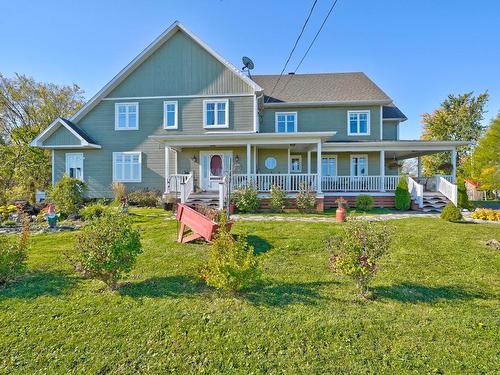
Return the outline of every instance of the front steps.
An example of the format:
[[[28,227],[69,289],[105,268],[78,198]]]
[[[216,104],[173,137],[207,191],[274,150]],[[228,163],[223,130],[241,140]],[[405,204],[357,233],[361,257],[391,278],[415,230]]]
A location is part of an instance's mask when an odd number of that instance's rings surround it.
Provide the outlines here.
[[[195,209],[200,206],[204,206],[213,209],[219,209],[219,199],[218,192],[210,192],[204,191],[206,192],[191,193],[185,203],[188,206]]]
[[[449,201],[444,195],[438,192],[424,192],[423,202],[423,206],[421,210],[424,212],[436,212],[441,213],[444,207]]]

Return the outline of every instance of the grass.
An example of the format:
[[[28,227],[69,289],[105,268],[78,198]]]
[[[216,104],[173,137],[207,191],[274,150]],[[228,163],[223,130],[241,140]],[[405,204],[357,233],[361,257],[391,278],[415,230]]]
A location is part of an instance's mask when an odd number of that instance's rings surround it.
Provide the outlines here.
[[[384,373],[498,373],[500,369],[499,348],[500,303],[500,254],[484,246],[484,241],[500,237],[499,228],[491,224],[456,224],[428,218],[402,219],[390,223],[398,228],[393,248],[383,259],[373,283],[376,300],[364,302],[355,297],[352,282],[329,273],[323,239],[338,230],[339,224],[288,222],[236,222],[234,232],[246,232],[258,255],[263,276],[260,285],[234,296],[225,295],[204,286],[196,276],[198,268],[206,261],[207,250],[204,244],[181,245],[176,243],[176,221],[165,219],[161,210],[132,210],[134,219],[141,228],[144,251],[132,273],[115,293],[104,291],[100,282],[81,279],[73,275],[62,254],[73,242],[73,233],[43,234],[34,236],[29,257],[29,274],[14,284],[0,291],[0,373],[122,374],[143,373]]]

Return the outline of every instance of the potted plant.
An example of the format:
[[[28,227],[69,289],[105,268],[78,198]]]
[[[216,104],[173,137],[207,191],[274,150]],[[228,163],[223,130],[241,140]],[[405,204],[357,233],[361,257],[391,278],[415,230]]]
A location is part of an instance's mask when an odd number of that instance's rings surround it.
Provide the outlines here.
[[[336,201],[338,207],[336,211],[336,221],[339,222],[343,222],[346,220],[346,216],[347,200],[346,201],[343,197],[339,197]]]

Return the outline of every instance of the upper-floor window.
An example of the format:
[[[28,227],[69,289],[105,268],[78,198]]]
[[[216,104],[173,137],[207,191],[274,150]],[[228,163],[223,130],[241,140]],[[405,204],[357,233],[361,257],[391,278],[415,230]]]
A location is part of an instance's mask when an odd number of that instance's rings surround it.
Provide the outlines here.
[[[370,111],[365,110],[363,111],[348,111],[348,135],[370,135]]]
[[[165,101],[164,104],[164,129],[177,129],[178,127],[178,102],[176,101]]]
[[[137,130],[139,127],[138,121],[139,111],[139,103],[135,102],[131,102],[127,103],[115,103],[115,130]]]
[[[297,112],[277,112],[275,116],[275,132],[281,133],[292,132],[297,132]]]
[[[204,128],[225,128],[229,127],[228,118],[229,101],[226,99],[222,99],[218,100],[204,100]]]
[[[141,182],[142,173],[141,170],[142,158],[140,152],[113,152],[113,181],[118,182]]]

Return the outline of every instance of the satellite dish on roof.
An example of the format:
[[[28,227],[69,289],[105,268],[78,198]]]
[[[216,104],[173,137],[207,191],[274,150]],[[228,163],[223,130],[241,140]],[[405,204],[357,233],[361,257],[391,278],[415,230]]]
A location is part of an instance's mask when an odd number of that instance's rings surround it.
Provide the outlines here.
[[[244,67],[241,69],[243,70],[247,69],[248,71],[249,77],[250,75],[250,70],[254,69],[254,64],[252,60],[248,57],[243,55],[242,60]]]

